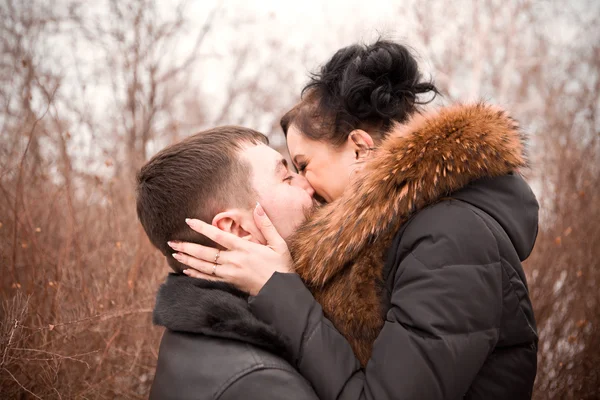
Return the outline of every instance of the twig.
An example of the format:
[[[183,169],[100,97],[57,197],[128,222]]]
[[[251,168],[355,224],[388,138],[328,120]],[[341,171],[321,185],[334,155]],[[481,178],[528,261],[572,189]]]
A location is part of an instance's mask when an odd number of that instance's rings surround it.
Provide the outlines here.
[[[157,79],[157,83],[163,83],[169,80],[182,71],[183,71],[193,64],[198,57],[198,52],[211,28],[217,13],[220,9],[222,5],[220,1],[211,11],[199,32],[192,50],[187,59],[178,66],[168,71]]]
[[[60,400],[62,400],[62,396],[58,390],[54,387],[52,389],[54,390]]]
[[[96,315],[62,323],[53,324],[50,326],[45,326],[37,328],[29,328],[27,329],[44,330],[52,330],[56,328],[80,323],[94,320],[99,319],[100,323],[111,319],[125,316],[133,314],[152,313],[154,309],[148,308],[141,308],[143,309],[131,310],[126,310],[117,312],[110,314],[109,313]]]
[[[36,130],[37,124],[45,117],[49,110],[54,96],[56,92],[57,88],[55,88],[54,92],[50,95],[46,109],[41,117],[37,118],[34,122],[29,135],[26,147],[20,161],[16,187],[16,191],[13,210],[14,216],[13,239],[12,267],[11,272],[14,282],[18,282],[18,276],[16,268],[17,256],[18,211],[18,207],[19,199],[23,189],[23,171],[25,160]]]
[[[18,321],[16,318],[12,329],[11,330],[10,336],[7,344],[3,353],[2,362],[1,360],[0,367],[4,367],[6,357],[14,336],[14,334],[18,326]]]
[[[72,397],[76,398],[85,397],[86,393],[87,393],[104,384],[112,380],[118,376],[118,375],[124,371],[120,370],[104,379],[92,384],[87,383],[87,388],[86,388],[78,393],[74,396]]]
[[[17,379],[8,369],[4,368],[2,369],[7,372],[18,385],[24,390],[36,398],[41,400],[41,397],[37,396],[36,394],[29,390],[20,383]]]
[[[86,353],[79,354],[72,356],[67,356],[47,351],[35,349],[20,348],[16,348],[12,350],[26,351],[46,354],[63,359],[67,359],[83,363],[88,367],[88,370],[90,367],[88,363],[82,360],[75,358],[76,357],[80,357],[99,352],[97,350]]]
[[[95,373],[95,376],[99,375],[100,369],[108,353],[109,349],[113,342],[120,333],[122,328],[122,326],[120,326],[115,333],[111,336],[106,345],[104,351],[100,360],[98,363]]]

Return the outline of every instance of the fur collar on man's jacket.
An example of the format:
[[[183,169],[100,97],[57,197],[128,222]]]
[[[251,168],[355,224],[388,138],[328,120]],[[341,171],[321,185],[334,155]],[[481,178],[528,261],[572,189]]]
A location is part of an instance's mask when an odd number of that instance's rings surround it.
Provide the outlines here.
[[[314,213],[292,238],[290,246],[296,270],[321,304],[325,314],[349,341],[358,359],[364,366],[370,357],[372,346],[384,323],[381,297],[383,257],[397,231],[413,214],[480,178],[505,175],[526,166],[525,141],[516,122],[501,109],[481,103],[472,105],[456,105],[421,115],[417,114],[406,124],[398,127],[384,140],[372,159],[365,164],[361,174],[343,196]]]
[[[249,309],[248,296],[231,285],[226,283],[191,278],[184,275],[171,273],[159,289],[153,314],[153,321],[155,325],[163,326],[172,331],[197,334],[241,341],[266,349],[277,355],[287,358],[288,354],[284,340],[272,327],[256,318]]]

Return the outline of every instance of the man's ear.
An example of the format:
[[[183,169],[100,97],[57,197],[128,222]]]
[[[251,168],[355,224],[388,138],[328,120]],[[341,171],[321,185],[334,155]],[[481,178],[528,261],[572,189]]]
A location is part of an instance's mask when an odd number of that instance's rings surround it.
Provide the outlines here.
[[[360,129],[356,129],[349,133],[348,140],[349,145],[353,148],[356,156],[356,161],[363,161],[369,156],[371,151],[374,147],[374,142],[371,136],[365,131]]]
[[[231,209],[217,214],[212,221],[212,225],[218,227],[220,230],[231,233],[241,238],[249,240],[253,237],[249,231],[253,228],[248,224],[252,223],[252,215],[249,219],[246,214],[249,214],[239,209]]]

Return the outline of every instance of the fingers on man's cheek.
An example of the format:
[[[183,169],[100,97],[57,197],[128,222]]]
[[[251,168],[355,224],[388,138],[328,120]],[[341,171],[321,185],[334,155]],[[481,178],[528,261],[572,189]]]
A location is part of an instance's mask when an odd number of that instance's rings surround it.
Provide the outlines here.
[[[214,242],[215,242],[221,245],[224,245],[224,236],[222,234],[218,233],[216,233],[213,238]]]

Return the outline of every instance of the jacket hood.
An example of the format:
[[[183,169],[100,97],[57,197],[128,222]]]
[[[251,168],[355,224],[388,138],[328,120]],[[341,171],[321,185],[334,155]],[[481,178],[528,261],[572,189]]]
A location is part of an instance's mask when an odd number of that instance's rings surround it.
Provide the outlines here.
[[[264,348],[278,355],[286,357],[285,342],[273,328],[258,319],[250,312],[248,302],[248,295],[223,282],[216,282],[192,278],[179,274],[171,273],[159,288],[153,315],[153,321],[155,325],[163,326],[172,331],[201,334],[209,336],[241,341]]]
[[[471,204],[484,211],[495,219],[502,227],[507,234],[522,261],[529,257],[536,240],[538,229],[538,215],[539,205],[531,189],[521,176],[513,174],[489,179],[484,179],[474,182],[463,189],[453,194],[452,197]]]

